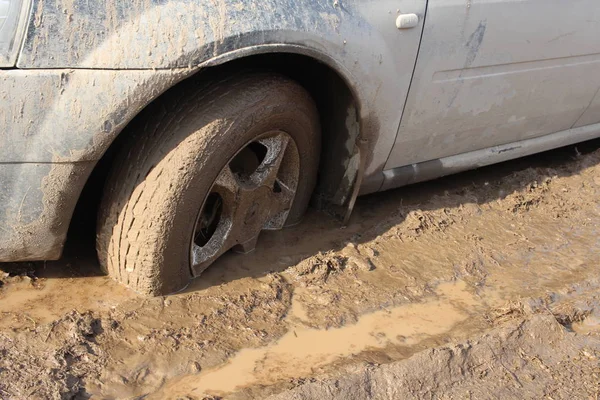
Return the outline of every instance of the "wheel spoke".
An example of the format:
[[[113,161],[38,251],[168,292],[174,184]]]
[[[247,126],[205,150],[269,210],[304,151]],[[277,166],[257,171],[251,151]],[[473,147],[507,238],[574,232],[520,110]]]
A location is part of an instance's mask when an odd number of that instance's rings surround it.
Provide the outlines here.
[[[285,134],[281,133],[276,135],[261,139],[257,141],[267,148],[267,153],[263,161],[259,166],[254,174],[253,180],[255,184],[272,187],[276,179],[285,155],[290,138]]]
[[[278,179],[277,179],[274,184],[275,189],[271,195],[270,217],[265,223],[263,229],[270,230],[275,230],[282,229],[286,221],[294,199],[295,197],[295,188],[291,188]]]
[[[242,191],[240,184],[228,165],[226,165],[218,175],[213,185],[212,192],[219,194],[223,207],[217,227],[209,238],[205,238],[206,242],[203,246],[197,245],[200,233],[198,228],[204,226],[202,219],[206,217],[204,211],[204,207],[207,207],[206,200],[201,213],[197,222],[195,236],[192,245],[191,258],[192,268],[195,274],[199,274],[211,264],[215,260],[233,246],[235,241],[235,225],[234,220],[235,216],[238,212],[239,198]]]
[[[289,209],[294,198],[296,193],[296,188],[292,188],[288,186],[280,180],[276,180],[276,187],[280,189],[274,191],[274,196],[278,199],[277,201],[282,205],[283,209]]]
[[[215,260],[224,253],[231,248],[231,234],[230,236],[232,225],[231,220],[226,220],[221,222],[209,241],[203,246],[193,243],[192,248],[192,267],[195,274],[199,274],[211,264]]]
[[[238,180],[228,164],[222,170],[216,179],[214,185],[214,187],[225,189],[235,196],[240,192],[240,184]]]

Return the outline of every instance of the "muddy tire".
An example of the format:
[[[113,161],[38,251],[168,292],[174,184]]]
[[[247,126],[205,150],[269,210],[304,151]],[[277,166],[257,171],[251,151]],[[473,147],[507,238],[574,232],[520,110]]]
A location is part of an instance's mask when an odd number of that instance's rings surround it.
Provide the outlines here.
[[[147,109],[134,122],[126,144],[116,158],[106,184],[98,216],[97,249],[101,266],[106,273],[140,293],[150,295],[163,295],[180,291],[214,259],[206,258],[201,265],[195,265],[193,257],[199,217],[204,212],[209,194],[237,154],[254,140],[272,141],[279,137],[290,138],[295,152],[290,165],[296,160],[298,171],[293,199],[284,211],[278,210],[277,216],[261,213],[266,228],[277,228],[297,222],[306,209],[316,181],[320,149],[320,130],[317,110],[309,94],[297,84],[284,77],[264,74],[255,74],[230,78],[208,84],[190,82],[185,91],[169,92]],[[230,238],[217,256],[235,246],[242,239]],[[271,194],[262,185],[260,189],[262,198]],[[250,213],[242,221],[252,221]],[[246,211],[238,210],[236,215]]]

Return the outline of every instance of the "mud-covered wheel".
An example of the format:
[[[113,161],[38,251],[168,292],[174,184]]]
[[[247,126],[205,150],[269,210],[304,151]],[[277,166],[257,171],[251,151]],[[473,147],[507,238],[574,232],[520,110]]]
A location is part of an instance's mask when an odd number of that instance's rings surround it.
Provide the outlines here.
[[[169,92],[145,111],[134,123],[129,141],[116,159],[106,185],[99,213],[97,240],[97,249],[102,268],[110,275],[140,293],[152,295],[164,295],[181,290],[221,255],[231,249],[242,252],[252,251],[262,229],[278,229],[297,222],[305,211],[315,184],[320,150],[320,130],[316,108],[309,94],[297,84],[283,77],[263,74],[237,77],[209,84],[190,83],[185,92]]]

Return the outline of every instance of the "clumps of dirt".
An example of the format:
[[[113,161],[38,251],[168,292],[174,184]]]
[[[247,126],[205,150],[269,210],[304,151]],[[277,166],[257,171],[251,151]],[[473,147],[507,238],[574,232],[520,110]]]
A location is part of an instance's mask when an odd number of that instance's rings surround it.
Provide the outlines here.
[[[451,210],[446,208],[428,212],[424,212],[420,210],[414,210],[409,212],[405,217],[404,221],[399,228],[397,234],[403,238],[415,239],[423,235],[424,233],[432,231],[444,232],[448,227],[454,224],[455,219]]]
[[[296,275],[301,283],[305,286],[322,284],[326,283],[330,275],[341,272],[346,268],[348,258],[339,255],[331,251],[329,252],[321,252],[300,262],[294,267],[290,269],[289,273]]]
[[[287,273],[294,277],[295,281],[299,282],[301,286],[305,287],[310,286],[320,286],[326,284],[329,278],[334,275],[338,275],[346,271],[351,272],[355,277],[358,272],[369,272],[376,269],[374,262],[380,252],[373,247],[368,245],[357,246],[355,243],[350,242],[344,248],[339,251],[318,252],[316,255],[306,258],[293,267],[288,269]]]
[[[293,284],[298,286],[306,299],[305,306],[308,317],[305,324],[317,329],[339,327],[356,321],[359,314],[377,309],[380,302],[400,297],[396,301],[405,301],[405,297],[397,293],[390,296],[390,292],[386,290],[381,290],[381,282],[388,276],[385,269],[377,272],[377,265],[380,254],[376,243],[358,244],[350,242],[337,251],[320,252],[301,261],[296,265],[287,269],[284,273]],[[394,279],[385,281],[393,288]],[[351,290],[339,290],[345,288]]]
[[[385,223],[378,225],[370,230],[376,232],[386,238],[394,238],[404,240],[413,241],[428,233],[443,233],[457,221],[457,216],[456,209],[445,207],[429,210],[421,209],[419,205],[413,206],[401,206],[396,211]],[[435,197],[432,202],[436,201]]]
[[[43,283],[38,278],[36,275],[35,267],[33,263],[15,263],[11,264],[7,264],[9,268],[3,266],[4,271],[0,271],[0,291],[5,286],[13,284],[17,284],[21,286],[26,285],[30,285],[36,288],[40,288]]]
[[[488,273],[485,262],[482,255],[476,254],[455,266],[456,279],[461,279],[475,287],[484,287]]]
[[[522,318],[525,314],[525,305],[520,301],[509,301],[502,306],[494,308],[488,312],[486,314],[484,317],[490,324],[499,325],[515,319]]]
[[[593,202],[597,191],[600,186],[600,180],[597,176],[598,164],[600,157],[600,149],[584,156],[577,154],[571,162],[552,168],[529,168],[515,173],[499,182],[504,187],[512,181],[514,191],[507,196],[505,200],[508,204],[506,210],[518,216],[524,216],[528,211],[539,209],[554,218],[571,218],[571,213],[576,212]]]
[[[557,292],[549,292],[541,297],[510,300],[503,305],[489,310],[484,317],[490,324],[497,326],[512,321],[525,318],[529,315],[540,314],[552,315],[558,323],[567,329],[572,330],[573,325],[583,322],[587,318],[600,310],[600,295],[597,290],[600,284],[597,279],[591,279],[574,285],[570,285]]]
[[[553,309],[553,314],[559,323],[569,329],[576,323],[580,323],[584,321],[588,316],[592,314],[592,309],[584,310],[572,307],[565,307],[560,309]]]
[[[600,284],[598,277],[576,285],[570,286],[557,293],[552,293],[547,296],[545,308],[550,311],[557,321],[567,329],[572,330],[575,325],[580,324],[596,315],[600,315],[600,293],[597,288]]]
[[[524,189],[507,196],[509,211],[516,213],[526,212],[537,206],[544,200],[546,195],[550,190],[550,183],[552,182],[552,178],[546,177],[540,183],[536,180],[530,181],[532,180],[526,179],[529,183],[524,185]],[[535,171],[527,170],[517,175],[527,175],[530,179],[529,175]],[[516,175],[514,179],[519,179]]]
[[[7,274],[3,276],[0,275],[0,291],[6,284],[6,286],[10,285],[22,287],[32,287],[36,289],[42,289],[44,285],[45,280],[41,279],[41,280],[31,276],[23,274],[24,275],[11,276]]]
[[[96,337],[103,332],[102,321],[91,313],[72,312],[49,325],[39,326],[29,331],[22,331],[13,336],[0,333],[0,397],[17,399],[36,398],[57,399],[74,398],[85,393],[85,377],[99,374],[101,366],[105,361],[105,353],[96,341]]]
[[[506,197],[508,204],[507,211],[517,215],[523,215],[529,211],[542,207],[546,208],[553,218],[563,218],[569,216],[571,212],[576,211],[586,199],[573,197],[573,192],[581,192],[580,182],[575,180],[570,182],[559,176],[559,172],[554,170],[548,170],[540,171],[533,169],[528,169],[515,174],[513,177],[523,184],[523,189],[514,192]],[[541,179],[534,179],[537,176],[545,174],[552,174]]]

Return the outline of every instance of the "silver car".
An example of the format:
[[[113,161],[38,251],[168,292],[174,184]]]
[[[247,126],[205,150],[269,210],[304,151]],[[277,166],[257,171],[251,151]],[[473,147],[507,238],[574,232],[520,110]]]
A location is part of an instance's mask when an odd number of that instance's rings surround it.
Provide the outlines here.
[[[299,222],[310,201],[345,218],[350,214],[356,197],[518,157],[600,136],[600,3],[594,0],[211,0],[0,0],[0,262],[59,259],[75,208],[84,192],[97,190],[97,202],[87,202],[86,214],[98,214],[96,244],[103,271],[139,292],[155,296],[179,291],[226,251],[250,252],[262,230],[275,230]]]

